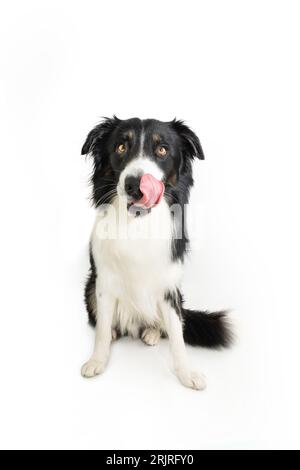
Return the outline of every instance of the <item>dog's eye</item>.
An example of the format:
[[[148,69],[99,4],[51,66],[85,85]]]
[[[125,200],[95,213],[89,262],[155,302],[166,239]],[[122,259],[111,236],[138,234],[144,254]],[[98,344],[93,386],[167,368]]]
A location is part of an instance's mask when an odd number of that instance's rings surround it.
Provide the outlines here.
[[[122,154],[126,152],[127,149],[125,144],[119,144],[116,149],[116,151],[118,154]]]
[[[167,148],[163,146],[158,146],[156,149],[156,154],[157,156],[162,158],[166,156],[167,152]]]

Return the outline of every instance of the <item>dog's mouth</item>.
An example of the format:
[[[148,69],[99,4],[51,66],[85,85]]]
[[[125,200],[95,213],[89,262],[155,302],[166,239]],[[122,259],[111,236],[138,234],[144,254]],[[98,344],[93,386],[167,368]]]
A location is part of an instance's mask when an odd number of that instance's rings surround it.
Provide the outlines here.
[[[159,204],[163,196],[165,189],[163,182],[158,180],[150,174],[145,174],[141,177],[140,184],[140,194],[143,196],[138,200],[133,200],[128,202],[127,208],[130,213],[136,216],[146,215],[150,212],[152,208]]]
[[[136,201],[132,201],[127,203],[127,209],[129,213],[135,217],[145,216],[151,212],[151,207],[149,208],[139,205],[136,204]]]

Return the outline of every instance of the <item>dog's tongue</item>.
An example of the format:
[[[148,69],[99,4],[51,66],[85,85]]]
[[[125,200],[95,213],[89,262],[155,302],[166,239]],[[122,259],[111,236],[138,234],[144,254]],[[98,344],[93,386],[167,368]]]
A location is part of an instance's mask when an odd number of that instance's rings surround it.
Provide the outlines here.
[[[165,190],[165,186],[162,182],[158,180],[150,174],[144,174],[140,181],[140,190],[143,194],[142,198],[134,203],[135,206],[143,207],[148,209],[152,207],[160,202],[163,196]]]

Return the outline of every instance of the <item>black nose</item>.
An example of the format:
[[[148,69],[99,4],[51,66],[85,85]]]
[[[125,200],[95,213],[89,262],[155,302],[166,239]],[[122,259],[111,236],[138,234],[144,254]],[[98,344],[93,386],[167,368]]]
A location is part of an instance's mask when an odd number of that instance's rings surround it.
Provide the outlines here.
[[[140,190],[140,179],[142,178],[135,176],[127,176],[125,180],[125,190],[128,195],[132,197],[136,201],[142,198],[143,194]]]

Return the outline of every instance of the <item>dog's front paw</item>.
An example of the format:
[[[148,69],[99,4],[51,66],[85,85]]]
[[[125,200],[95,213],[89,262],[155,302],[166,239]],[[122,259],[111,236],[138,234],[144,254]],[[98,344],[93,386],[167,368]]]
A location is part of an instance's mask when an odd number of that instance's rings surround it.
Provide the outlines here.
[[[204,375],[200,373],[195,371],[185,370],[181,370],[177,371],[177,376],[181,383],[186,387],[191,388],[195,390],[204,390],[206,387],[206,383]]]
[[[81,375],[86,378],[91,378],[102,373],[104,373],[103,372],[105,368],[105,362],[93,359],[91,359],[83,365],[81,369]]]

